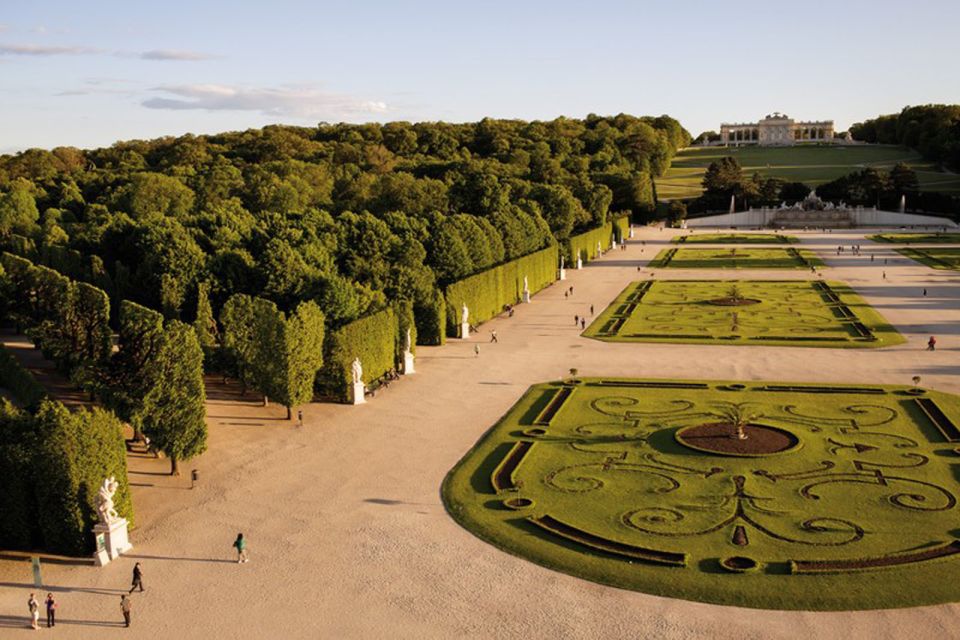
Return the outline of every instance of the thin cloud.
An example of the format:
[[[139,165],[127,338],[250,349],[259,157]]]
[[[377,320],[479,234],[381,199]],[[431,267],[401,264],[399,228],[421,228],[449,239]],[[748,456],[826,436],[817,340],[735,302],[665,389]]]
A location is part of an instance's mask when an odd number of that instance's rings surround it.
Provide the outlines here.
[[[350,96],[325,92],[312,87],[253,88],[213,84],[197,84],[193,85],[165,85],[154,89],[175,97],[155,97],[142,102],[143,106],[154,109],[224,111],[255,111],[266,115],[305,118],[339,118],[369,114],[386,113],[390,109],[384,102],[363,100]]]
[[[96,47],[78,46],[61,46],[26,44],[0,44],[0,56],[65,56],[88,55],[111,55],[123,58],[137,58],[145,60],[164,61],[199,61],[211,59],[216,56],[188,50],[158,49],[140,52],[120,51],[112,51]]]
[[[44,56],[65,55],[80,55],[101,54],[106,52],[103,49],[80,46],[55,46],[20,44],[0,44],[0,55]]]
[[[161,49],[142,52],[139,56],[141,59],[163,61],[200,61],[214,58],[214,56],[198,52],[183,50]]]

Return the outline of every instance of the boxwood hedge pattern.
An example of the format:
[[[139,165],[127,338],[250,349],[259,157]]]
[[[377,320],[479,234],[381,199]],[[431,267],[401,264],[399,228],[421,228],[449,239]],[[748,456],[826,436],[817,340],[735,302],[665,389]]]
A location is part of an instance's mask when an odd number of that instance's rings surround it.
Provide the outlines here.
[[[960,396],[897,386],[589,378],[537,384],[498,422],[448,474],[441,491],[448,511],[463,527],[496,546],[550,568],[611,585],[669,597],[756,608],[815,610],[846,610],[914,606],[960,600],[960,542],[957,535]],[[736,456],[686,446],[677,431],[703,424],[724,426],[736,432],[730,416],[792,433],[801,445],[776,455]]]

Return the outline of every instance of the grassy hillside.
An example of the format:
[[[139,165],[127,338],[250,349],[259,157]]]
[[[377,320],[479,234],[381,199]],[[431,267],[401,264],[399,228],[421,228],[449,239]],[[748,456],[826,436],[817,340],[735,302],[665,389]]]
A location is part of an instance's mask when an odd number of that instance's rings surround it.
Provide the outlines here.
[[[868,166],[889,169],[898,161],[906,162],[916,171],[923,190],[960,193],[960,175],[938,171],[933,164],[922,159],[917,153],[902,147],[881,145],[837,146],[760,147],[732,147],[688,148],[679,153],[664,176],[656,180],[658,196],[661,200],[695,197],[701,193],[700,185],[705,169],[710,163],[728,155],[737,158],[747,175],[757,171],[763,175],[801,182],[815,186]]]

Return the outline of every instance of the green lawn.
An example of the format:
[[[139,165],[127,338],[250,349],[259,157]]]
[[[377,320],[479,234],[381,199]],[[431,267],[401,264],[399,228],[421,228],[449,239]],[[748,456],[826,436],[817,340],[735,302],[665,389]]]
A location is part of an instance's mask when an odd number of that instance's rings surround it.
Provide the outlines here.
[[[898,161],[906,162],[916,171],[922,190],[960,193],[960,175],[938,171],[933,164],[923,159],[915,152],[901,147],[880,145],[846,146],[800,146],[792,147],[728,147],[688,148],[679,153],[664,176],[656,179],[657,196],[662,200],[697,197],[701,192],[703,173],[709,164],[726,156],[736,157],[748,175],[758,172],[765,177],[775,177],[816,186],[869,166],[888,170]]]
[[[791,248],[773,249],[739,249],[734,247],[729,249],[711,249],[685,248],[663,249],[649,264],[649,268],[665,268],[734,269],[808,269],[812,267],[823,266],[823,262],[811,251]]]
[[[867,236],[868,239],[878,242],[882,242],[902,244],[951,244],[955,243],[960,244],[960,233],[948,233],[924,233],[882,234]]]
[[[726,234],[697,234],[691,233],[673,237],[671,243],[694,244],[790,244],[800,242],[796,237],[776,234],[756,234],[746,233],[738,234],[734,233]]]
[[[884,347],[904,342],[904,338],[878,313],[843,283],[816,281],[742,281],[665,280],[633,282],[596,319],[582,335],[610,342],[648,342],[825,347]],[[751,303],[737,306],[724,305],[734,285],[740,296]]]
[[[897,252],[916,261],[935,269],[944,270],[960,270],[960,249],[953,248],[913,249],[906,248],[902,249],[897,249]]]
[[[853,610],[927,605],[960,600],[957,498],[960,493],[960,458],[955,450],[960,439],[960,397],[932,391],[916,397],[902,387],[604,379],[584,379],[535,385],[465,456],[446,477],[441,493],[448,511],[466,529],[501,549],[553,569],[598,582],[669,597],[744,607],[797,610]],[[748,425],[746,441],[732,438],[737,413]],[[710,453],[733,447],[769,450],[766,454]],[[722,560],[746,558],[731,564],[752,570],[740,573],[723,568]],[[690,430],[716,430],[711,438]]]

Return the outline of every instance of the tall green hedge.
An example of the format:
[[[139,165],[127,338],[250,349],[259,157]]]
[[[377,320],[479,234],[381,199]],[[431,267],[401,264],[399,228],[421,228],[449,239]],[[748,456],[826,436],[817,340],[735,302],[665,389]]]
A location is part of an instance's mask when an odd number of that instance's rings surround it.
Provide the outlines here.
[[[396,312],[391,307],[361,318],[327,334],[325,342],[323,364],[316,377],[316,388],[321,395],[335,398],[344,402],[348,401],[352,379],[352,364],[355,358],[360,358],[363,370],[363,383],[368,384],[395,368],[398,325]]]
[[[19,411],[5,403],[0,410],[0,474],[4,479],[4,489],[0,494],[0,507],[4,516],[0,519],[0,547],[47,551],[75,555],[88,554],[93,548],[92,528],[98,520],[96,509],[98,489],[105,478],[114,476],[120,484],[113,500],[119,515],[133,522],[133,513],[127,477],[125,446],[120,422],[114,415],[101,409],[69,411],[59,402],[44,399],[35,414]]]
[[[524,275],[528,280],[529,289],[532,295],[554,282],[558,274],[558,247],[554,245],[479,273],[449,285],[445,293],[448,336],[459,336],[462,305],[466,304],[469,310],[469,320],[472,325],[478,325],[502,313],[505,305],[518,303],[522,297]]]
[[[434,295],[431,300],[426,303],[419,303],[414,306],[413,310],[417,333],[417,344],[426,345],[444,345],[446,338],[446,302],[442,292],[438,289],[434,291]]]
[[[615,237],[618,242],[623,239],[628,237],[630,225],[630,216],[622,216],[612,221],[613,232]]]
[[[598,257],[597,246],[598,241],[605,252],[610,247],[614,224],[611,220],[602,226],[580,234],[572,236],[567,240],[565,259],[569,267],[575,267],[578,252],[584,264]]]
[[[4,346],[0,345],[0,385],[11,392],[21,407],[28,408],[36,408],[47,396],[46,390],[35,379]]]

